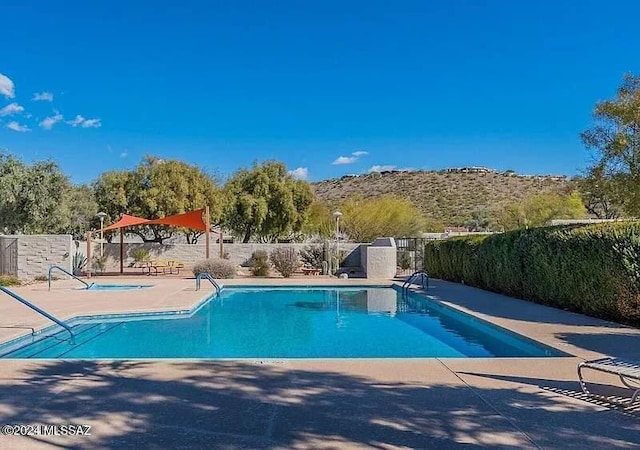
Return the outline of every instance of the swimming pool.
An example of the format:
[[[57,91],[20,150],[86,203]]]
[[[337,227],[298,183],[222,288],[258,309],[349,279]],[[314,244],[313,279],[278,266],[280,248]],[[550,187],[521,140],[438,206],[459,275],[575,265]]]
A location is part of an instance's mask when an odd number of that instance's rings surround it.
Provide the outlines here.
[[[323,288],[227,288],[220,296],[209,299],[193,311],[172,313],[98,316],[77,318],[70,321],[76,336],[75,346],[69,343],[67,334],[60,332],[45,336],[28,336],[0,346],[0,356],[6,358],[115,358],[319,358],[522,357],[563,356],[561,352],[431,301],[419,294],[403,295],[399,289],[387,287]]]
[[[92,291],[109,291],[132,290],[136,290],[145,288],[152,287],[152,285],[138,285],[130,284],[132,285],[120,284],[103,284],[92,283],[88,287],[84,288],[79,288],[82,289]]]

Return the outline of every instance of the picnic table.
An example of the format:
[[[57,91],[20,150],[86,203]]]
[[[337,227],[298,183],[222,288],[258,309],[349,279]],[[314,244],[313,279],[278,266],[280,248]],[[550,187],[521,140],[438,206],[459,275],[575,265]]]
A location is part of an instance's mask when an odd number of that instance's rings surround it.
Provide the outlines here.
[[[143,263],[142,268],[144,274],[150,275],[152,274],[157,275],[161,272],[164,274],[168,273],[173,274],[175,269],[175,274],[179,274],[180,270],[186,266],[183,262],[176,260],[151,260]]]

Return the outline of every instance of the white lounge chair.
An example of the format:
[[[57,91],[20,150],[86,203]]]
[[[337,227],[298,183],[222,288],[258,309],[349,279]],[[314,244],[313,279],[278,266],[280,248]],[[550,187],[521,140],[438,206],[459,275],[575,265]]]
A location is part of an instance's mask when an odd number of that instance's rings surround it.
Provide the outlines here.
[[[603,398],[603,396],[590,392],[583,378],[582,371],[584,368],[616,375],[619,377],[622,384],[633,392],[628,402],[621,402],[613,400],[607,397],[607,401],[620,404],[626,406],[632,405],[636,400],[640,400],[640,363],[624,359],[607,357],[595,360],[581,362],[578,366],[577,371],[582,391],[586,394]]]

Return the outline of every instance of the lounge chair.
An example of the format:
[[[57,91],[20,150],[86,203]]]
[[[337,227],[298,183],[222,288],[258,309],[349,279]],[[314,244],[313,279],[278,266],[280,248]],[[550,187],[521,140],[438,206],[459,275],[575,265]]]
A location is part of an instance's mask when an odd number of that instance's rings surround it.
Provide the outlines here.
[[[595,360],[581,362],[578,366],[577,371],[582,391],[586,394],[602,398],[603,396],[590,392],[587,387],[582,374],[583,369],[589,369],[606,373],[618,376],[622,384],[628,389],[632,390],[633,393],[628,401],[621,402],[607,397],[607,401],[625,406],[629,406],[636,402],[636,400],[640,400],[640,363],[624,359],[607,357]]]

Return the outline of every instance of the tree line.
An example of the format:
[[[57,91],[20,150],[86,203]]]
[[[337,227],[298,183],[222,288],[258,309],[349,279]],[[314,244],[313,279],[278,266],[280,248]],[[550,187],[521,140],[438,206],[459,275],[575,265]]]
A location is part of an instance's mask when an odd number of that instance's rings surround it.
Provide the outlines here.
[[[443,232],[445,226],[435,218],[425,217],[410,200],[387,195],[375,198],[353,195],[333,203],[327,203],[314,196],[311,184],[290,176],[284,164],[272,160],[239,170],[223,183],[197,166],[176,160],[165,160],[147,155],[135,169],[106,171],[90,184],[75,186],[54,162],[48,161],[28,165],[12,156],[0,154],[0,234],[71,234],[77,239],[82,239],[86,230],[99,230],[100,222],[96,215],[100,211],[106,213],[105,225],[116,222],[124,213],[145,218],[160,218],[209,206],[212,226],[232,233],[241,242],[281,242],[333,238],[336,230],[332,212],[338,209],[343,213],[340,226],[341,236],[354,241],[367,242],[381,236],[419,237],[424,232]],[[516,203],[505,205],[498,214],[474,213],[474,221],[466,225],[473,230],[506,230],[543,225],[553,218],[583,217],[586,212],[578,194],[539,194]],[[188,243],[197,243],[203,232],[192,229],[153,225],[127,228],[127,233],[139,236],[143,241],[161,243],[178,234],[184,235]],[[107,233],[109,241],[114,233]]]
[[[290,175],[282,162],[270,161],[240,169],[224,182],[196,166],[177,160],[166,160],[147,155],[134,169],[106,171],[90,184],[74,185],[54,161],[42,161],[28,164],[9,154],[0,153],[0,234],[70,234],[80,240],[86,231],[99,229],[100,223],[96,215],[100,211],[107,213],[105,224],[116,222],[124,213],[152,219],[209,207],[212,224],[230,232],[241,242],[301,241],[305,239],[334,237],[335,227],[332,210],[342,210],[341,232],[353,241],[369,241],[379,236],[418,236],[424,232],[442,232],[445,226],[435,217],[425,217],[410,200],[391,196],[373,198],[354,196],[329,204],[314,196],[311,185]],[[546,225],[553,218],[582,218],[588,215],[605,219],[640,216],[640,77],[626,74],[615,98],[597,103],[594,112],[594,125],[581,134],[583,142],[594,154],[594,163],[574,180],[575,191],[562,193],[537,194],[520,201],[504,205],[497,211],[476,210],[466,227],[480,231],[501,231]],[[127,230],[148,242],[162,242],[178,233],[184,234],[188,243],[196,243],[202,234],[193,230],[154,225],[134,227]]]
[[[339,230],[351,239],[368,241],[382,235],[400,235],[415,236],[433,226],[409,200],[390,197],[367,199],[356,197],[334,204],[327,204],[314,197],[310,183],[293,178],[281,162],[269,161],[239,170],[223,183],[197,166],[177,160],[166,160],[147,155],[135,169],[106,171],[90,184],[74,185],[55,162],[47,161],[27,164],[8,154],[0,154],[0,234],[72,234],[75,239],[82,239],[86,231],[100,229],[98,211],[106,213],[105,225],[115,222],[124,214],[148,218],[159,218],[190,211],[208,206],[212,225],[232,233],[240,241],[281,242],[335,237],[335,225],[332,216],[333,209],[343,208],[346,215]],[[183,234],[188,243],[197,243],[203,232],[159,225],[129,227],[126,232],[139,236],[143,241],[161,243],[177,234]],[[114,234],[106,233],[107,240]]]

